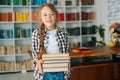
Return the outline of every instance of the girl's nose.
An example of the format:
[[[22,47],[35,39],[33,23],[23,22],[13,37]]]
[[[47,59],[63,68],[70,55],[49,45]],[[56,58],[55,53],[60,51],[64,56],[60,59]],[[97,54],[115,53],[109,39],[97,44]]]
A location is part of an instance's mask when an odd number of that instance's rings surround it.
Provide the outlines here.
[[[50,13],[47,17],[50,18],[51,18],[51,17]]]

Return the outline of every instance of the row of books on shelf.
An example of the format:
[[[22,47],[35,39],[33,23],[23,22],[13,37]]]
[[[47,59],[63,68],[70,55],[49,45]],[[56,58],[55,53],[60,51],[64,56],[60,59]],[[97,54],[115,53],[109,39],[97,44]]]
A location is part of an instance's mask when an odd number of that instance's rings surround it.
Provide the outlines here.
[[[82,27],[82,35],[91,34],[96,34],[96,27],[94,26],[87,27],[83,26]]]
[[[7,22],[12,21],[12,13],[10,12],[0,12],[0,21],[6,21]]]
[[[94,11],[90,12],[83,12],[82,10],[81,16],[82,14],[81,19],[84,20],[95,20],[95,12]]]
[[[15,69],[15,62],[13,61],[9,62],[5,61],[0,61],[0,71],[14,71]]]
[[[81,0],[82,5],[94,5],[95,1],[96,0]]]
[[[81,47],[82,44],[82,47],[95,47],[96,45],[96,40],[97,42],[96,37],[89,36],[91,37],[85,37],[87,38],[83,37],[82,40],[84,42],[75,42],[71,40],[73,39],[68,39],[70,40],[69,45],[70,48],[76,48]],[[77,40],[77,39],[76,38],[76,40]]]
[[[0,0],[0,5],[11,5],[11,0]]]
[[[63,6],[64,4],[64,0],[31,0],[31,5],[40,5],[48,3],[51,3],[57,6]]]
[[[24,29],[20,27],[15,26],[15,31],[14,29],[15,37],[16,38],[30,38],[31,34],[30,36],[30,29]]]
[[[19,27],[15,27],[15,31],[14,29],[15,34],[15,38],[30,38],[30,29],[22,29]],[[0,30],[0,39],[6,39],[13,38],[13,30]]]
[[[0,55],[9,55],[14,54],[14,46],[0,46]]]
[[[66,13],[66,21],[78,21],[79,19],[79,12],[75,12],[71,13]]]
[[[54,3],[52,4],[59,6],[57,5],[61,6],[59,5],[64,5],[64,0],[30,0],[32,1],[28,0],[13,0],[13,5],[30,5],[30,3],[31,1],[31,5],[40,5],[48,3]],[[0,5],[11,5],[12,4],[12,0],[0,0]]]
[[[31,0],[31,5],[40,5],[48,3],[52,3],[57,6],[64,6],[62,5],[71,6],[76,6],[81,4],[84,5],[94,5],[95,1],[93,0]],[[13,0],[13,5],[30,5],[30,0]],[[11,5],[12,4],[12,0],[0,0],[0,5]]]
[[[22,62],[16,62],[16,70],[28,70],[33,69],[32,60],[30,58],[29,60],[25,60]]]
[[[28,12],[14,12],[14,21],[19,22],[26,22],[30,21],[30,13]]]
[[[30,0],[13,0],[13,5],[29,5],[30,4]],[[0,5],[11,5],[12,4],[12,0],[0,0]]]
[[[15,65],[15,61],[7,62],[9,61],[0,61],[0,71],[14,71],[15,69],[18,70],[28,70],[33,69],[33,67],[31,59],[27,60],[22,61],[24,62],[16,62],[16,63]],[[15,67],[16,64],[16,69]]]
[[[80,35],[80,28],[78,27],[74,27],[76,28],[66,28],[67,31],[69,36],[75,36]]]
[[[13,30],[0,30],[0,39],[14,38],[13,37]]]
[[[17,22],[29,22],[30,21],[30,17],[29,12],[14,12],[14,21]],[[78,12],[75,12],[71,13],[66,13],[66,21],[78,21],[79,19],[79,17],[80,13]],[[82,12],[81,16],[82,14],[82,20],[94,20],[95,18],[95,12],[94,11],[92,12]],[[12,21],[12,13],[8,12],[6,13],[0,12],[0,21]],[[38,21],[39,20],[38,16],[38,13],[36,12],[32,12],[32,21]],[[63,13],[59,13],[59,19],[60,21],[64,21],[65,19],[65,14]]]
[[[82,44],[82,47],[95,47],[96,45],[96,37],[90,37],[89,39],[85,39],[84,42],[80,43],[82,42],[72,42],[72,40],[69,44],[70,48],[76,48],[81,47]],[[83,39],[83,38],[82,37],[82,39]]]
[[[13,0],[13,5],[29,5],[30,4],[30,0]]]
[[[78,6],[82,3],[79,3],[82,1],[78,0],[65,0],[65,6]]]
[[[83,47],[95,47],[96,45],[96,37],[92,37],[90,38],[86,38],[84,42],[82,44]]]
[[[15,47],[15,53],[18,54],[24,54],[28,53],[28,50],[31,50],[31,45],[18,45],[16,46]]]
[[[10,55],[16,53],[14,54],[24,54],[28,53],[28,50],[31,50],[31,45],[18,45],[20,46],[16,45],[18,46],[0,46],[0,55]],[[14,51],[15,48],[15,52]]]

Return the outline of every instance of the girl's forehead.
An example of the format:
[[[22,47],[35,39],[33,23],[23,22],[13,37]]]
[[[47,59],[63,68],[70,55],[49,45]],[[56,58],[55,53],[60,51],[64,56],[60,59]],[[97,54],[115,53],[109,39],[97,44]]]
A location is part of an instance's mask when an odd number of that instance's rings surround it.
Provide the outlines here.
[[[47,6],[43,7],[41,10],[41,12],[45,12],[43,11],[48,12],[49,11],[54,12]]]

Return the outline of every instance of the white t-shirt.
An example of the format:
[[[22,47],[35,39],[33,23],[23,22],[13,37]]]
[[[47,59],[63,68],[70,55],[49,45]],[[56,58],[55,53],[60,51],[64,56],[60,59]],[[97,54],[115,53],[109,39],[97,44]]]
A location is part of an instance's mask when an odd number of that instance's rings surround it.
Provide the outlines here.
[[[48,38],[49,37],[48,41],[48,45],[46,49],[46,52],[49,54],[55,54],[59,53],[58,41],[57,40],[56,33],[56,29],[49,31],[47,31]]]

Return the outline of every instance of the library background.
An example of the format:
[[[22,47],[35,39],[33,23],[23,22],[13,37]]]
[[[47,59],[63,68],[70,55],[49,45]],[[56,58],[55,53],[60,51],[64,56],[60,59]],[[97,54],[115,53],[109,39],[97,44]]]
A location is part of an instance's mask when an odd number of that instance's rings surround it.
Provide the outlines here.
[[[59,13],[59,22],[58,24],[63,26],[67,31],[69,35],[70,44],[70,48],[87,47],[96,47],[96,42],[101,39],[98,33],[96,33],[96,24],[97,26],[101,25],[105,25],[103,27],[105,30],[105,35],[104,40],[106,44],[108,44],[111,38],[109,34],[109,27],[112,23],[116,22],[120,22],[120,18],[114,16],[119,16],[120,9],[119,11],[118,7],[120,7],[116,4],[120,2],[119,0],[0,0],[0,74],[6,73],[17,72],[22,72],[33,71],[33,64],[31,59],[28,53],[28,50],[31,50],[31,37],[32,31],[40,26],[37,15],[38,13],[38,8],[43,4],[50,3],[48,2],[53,3],[56,7]],[[76,61],[80,61],[80,63],[85,59],[81,58],[76,58],[78,59],[73,59],[72,62],[75,63]],[[113,79],[105,78],[99,78],[101,79],[96,79],[98,80],[102,79],[107,80],[111,80]],[[85,69],[88,70],[90,69]],[[86,80],[88,79],[83,79]],[[93,80],[95,79],[90,79]]]

